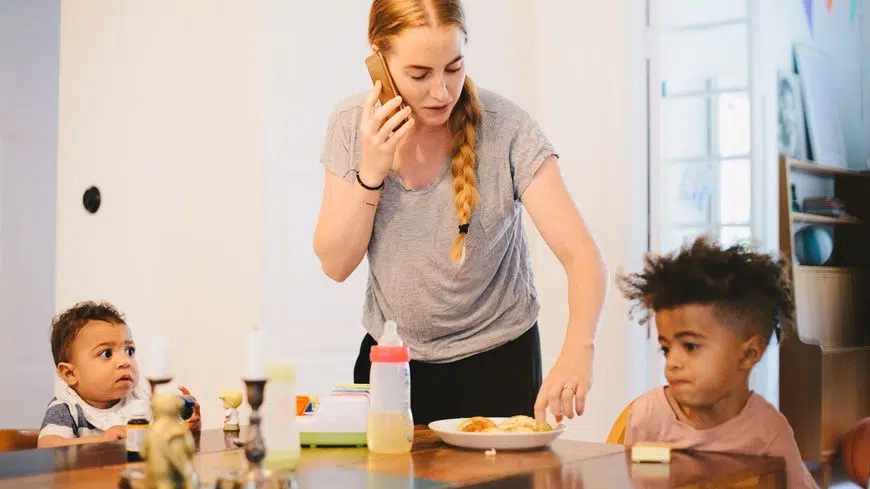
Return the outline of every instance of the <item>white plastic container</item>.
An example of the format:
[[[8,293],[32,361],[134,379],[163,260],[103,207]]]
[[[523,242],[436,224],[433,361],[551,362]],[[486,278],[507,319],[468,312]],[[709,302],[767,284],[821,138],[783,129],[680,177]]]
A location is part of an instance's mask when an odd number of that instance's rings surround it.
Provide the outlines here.
[[[349,389],[339,386],[334,389],[332,393],[324,398],[313,413],[297,417],[297,426],[300,432],[300,438],[302,446],[320,447],[327,446],[346,446],[363,447],[367,446],[367,430],[369,406],[370,402],[368,386],[360,386]]]
[[[273,363],[266,368],[268,380],[261,409],[263,415],[261,428],[263,433],[267,450],[266,457],[263,463],[267,469],[290,471],[295,470],[301,453],[300,436],[296,421],[296,392],[295,385],[296,377],[295,370],[292,365],[284,363]]]
[[[397,454],[410,452],[413,443],[414,427],[410,403],[410,351],[403,343],[397,332],[397,324],[393,321],[386,321],[384,332],[377,345],[372,347],[370,355],[371,360],[370,383],[370,403],[367,428],[367,444],[370,451],[377,453]]]

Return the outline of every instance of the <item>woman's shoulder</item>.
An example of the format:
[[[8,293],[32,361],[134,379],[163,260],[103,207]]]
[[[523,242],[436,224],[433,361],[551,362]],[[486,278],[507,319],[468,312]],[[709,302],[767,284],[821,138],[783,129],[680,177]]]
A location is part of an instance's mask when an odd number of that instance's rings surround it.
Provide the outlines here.
[[[529,117],[528,112],[520,105],[509,98],[493,90],[477,86],[478,96],[483,111],[496,117],[502,119],[510,119],[517,120]]]
[[[339,100],[333,104],[333,112],[343,112],[355,110],[361,110],[366,98],[370,93],[370,91],[364,91],[360,92],[357,92],[347,96]]]
[[[538,125],[536,120],[531,115],[521,104],[495,91],[489,89],[478,87],[478,96],[482,109],[482,116],[483,134],[498,135],[496,140],[502,142],[514,141],[517,135],[530,134],[537,134]]]
[[[330,119],[330,125],[339,124],[350,127],[354,127],[358,124],[358,120],[360,116],[364,102],[370,92],[366,91],[352,94],[344,98],[339,100],[333,104]]]

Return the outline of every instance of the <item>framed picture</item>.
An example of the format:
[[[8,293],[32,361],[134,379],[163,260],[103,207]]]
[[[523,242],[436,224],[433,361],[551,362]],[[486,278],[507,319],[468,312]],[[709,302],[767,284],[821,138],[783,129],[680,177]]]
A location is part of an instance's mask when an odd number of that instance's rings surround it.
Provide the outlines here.
[[[808,159],[806,129],[799,76],[793,73],[778,72],[777,83],[777,109],[779,152],[795,159],[802,160]]]
[[[831,65],[827,55],[823,52],[802,44],[796,44],[795,51],[797,69],[801,83],[811,157],[814,161],[840,167],[847,168],[847,157],[839,112],[832,94],[837,90],[829,77]]]

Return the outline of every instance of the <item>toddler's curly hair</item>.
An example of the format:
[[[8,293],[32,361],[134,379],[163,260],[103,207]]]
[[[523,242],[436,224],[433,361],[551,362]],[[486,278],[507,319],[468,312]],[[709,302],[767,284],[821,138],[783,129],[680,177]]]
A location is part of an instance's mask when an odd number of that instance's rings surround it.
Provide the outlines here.
[[[649,254],[645,256],[643,271],[618,277],[618,286],[626,298],[632,302],[631,314],[642,311],[641,324],[647,323],[656,311],[692,304],[712,304],[717,317],[726,325],[741,328],[746,335],[760,334],[768,341],[774,333],[780,341],[783,332],[793,326],[795,311],[792,286],[789,276],[789,263],[785,258],[758,252],[743,243],[724,248],[710,236],[702,236],[669,254]]]

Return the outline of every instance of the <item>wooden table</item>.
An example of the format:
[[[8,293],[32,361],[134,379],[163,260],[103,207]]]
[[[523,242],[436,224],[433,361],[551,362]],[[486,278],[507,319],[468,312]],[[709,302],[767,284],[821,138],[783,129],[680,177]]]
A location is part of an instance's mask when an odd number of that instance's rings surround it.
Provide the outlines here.
[[[706,453],[675,453],[672,463],[666,466],[632,465],[623,446],[562,440],[555,441],[549,449],[519,452],[500,451],[491,457],[482,452],[457,449],[444,445],[427,429],[418,429],[412,453],[405,455],[383,455],[369,453],[365,448],[330,448],[304,449],[297,472],[299,489],[322,488],[384,488],[388,489],[483,488],[535,489],[656,488],[711,488],[740,487],[785,488],[784,464],[782,459]],[[116,442],[73,447],[0,453],[0,489],[85,489],[116,488],[120,471],[140,464],[127,464],[123,443]],[[207,488],[221,472],[245,467],[244,453],[233,446],[231,438],[219,430],[206,430],[197,437],[196,470]]]

